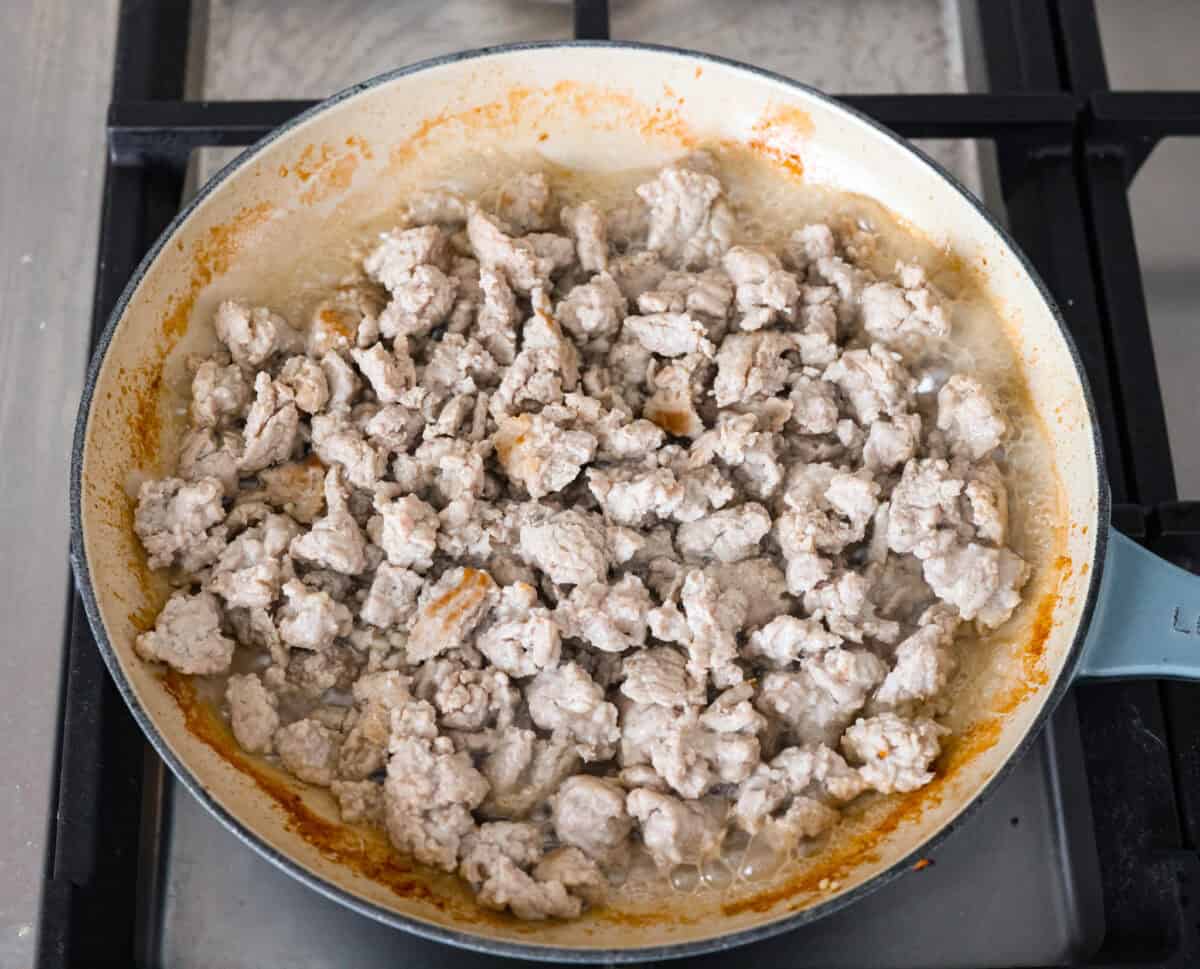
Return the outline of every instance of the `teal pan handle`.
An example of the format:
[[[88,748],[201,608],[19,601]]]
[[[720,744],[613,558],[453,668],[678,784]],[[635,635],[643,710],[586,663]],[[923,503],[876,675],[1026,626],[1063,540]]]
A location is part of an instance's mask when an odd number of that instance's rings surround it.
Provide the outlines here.
[[[1099,596],[1076,676],[1091,678],[1132,678],[1143,677],[1200,679],[1200,575],[1194,575],[1163,560],[1116,530],[1110,530]]]

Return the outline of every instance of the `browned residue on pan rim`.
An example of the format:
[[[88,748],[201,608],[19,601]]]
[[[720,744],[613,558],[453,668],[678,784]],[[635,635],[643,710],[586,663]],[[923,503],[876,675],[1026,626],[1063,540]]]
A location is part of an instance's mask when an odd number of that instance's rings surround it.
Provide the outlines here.
[[[327,142],[306,144],[290,165],[285,163],[278,166],[278,173],[281,178],[294,177],[307,186],[297,197],[301,205],[311,206],[349,188],[360,163],[374,158],[374,152],[364,136],[354,134],[347,137],[338,145]]]
[[[166,360],[187,332],[197,299],[205,287],[229,270],[250,235],[270,218],[275,209],[267,202],[242,208],[231,219],[210,228],[192,243],[187,281],[168,300],[158,327],[158,336],[137,367],[118,366],[113,382],[121,404],[109,400],[110,391],[106,393],[108,404],[127,414],[124,438],[134,471],[151,472],[158,467],[165,416],[163,403]],[[133,628],[140,631],[150,628],[162,598],[155,590],[162,583],[150,573],[141,545],[135,541],[125,563],[146,595],[146,604],[130,611],[126,617]],[[109,495],[93,495],[93,501],[109,510],[111,524],[124,533],[133,535],[135,500],[118,487]],[[179,252],[186,250],[181,239],[174,243]]]
[[[216,278],[226,272],[241,249],[247,236],[271,216],[273,209],[269,203],[263,202],[242,209],[229,221],[212,227],[192,245],[190,277],[185,285],[170,299],[159,327],[160,338],[146,361],[134,370],[118,369],[116,383],[120,393],[133,399],[129,420],[128,439],[134,466],[142,470],[150,470],[158,459],[163,417],[161,407],[165,360],[187,331],[194,306],[202,290]]]
[[[797,106],[782,104],[773,104],[767,108],[754,124],[746,144],[753,152],[774,163],[775,167],[791,177],[799,179],[804,177],[804,164],[796,143],[810,137],[815,129],[810,114]]]
[[[518,85],[509,88],[502,98],[456,112],[444,111],[419,123],[414,133],[391,149],[390,169],[402,167],[437,138],[450,138],[484,130],[493,135],[531,128],[537,130],[553,119],[567,115],[587,118],[596,128],[606,130],[628,130],[631,126],[646,138],[666,139],[684,148],[696,146],[696,136],[680,112],[685,100],[670,91],[663,91],[667,102],[650,107],[629,93],[590,83],[564,80],[542,89]],[[537,138],[542,141],[547,132],[541,131]]]
[[[358,135],[351,135],[344,139],[343,145],[339,147],[326,142],[305,145],[291,167],[291,171],[301,182],[307,182],[311,179],[318,178],[350,150],[366,159],[374,158],[373,152],[365,138]],[[281,169],[280,174],[286,177],[288,168],[285,164]]]

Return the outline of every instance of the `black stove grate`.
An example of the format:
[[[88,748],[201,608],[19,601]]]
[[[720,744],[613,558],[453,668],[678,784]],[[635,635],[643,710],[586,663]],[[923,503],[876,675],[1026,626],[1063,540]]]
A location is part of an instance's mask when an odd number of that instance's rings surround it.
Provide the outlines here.
[[[992,93],[872,96],[843,98],[907,137],[978,138],[993,140],[1011,229],[1054,292],[1080,350],[1096,398],[1119,528],[1185,567],[1200,571],[1200,502],[1178,502],[1127,194],[1128,184],[1161,138],[1200,135],[1200,92],[1110,92],[1093,0],[988,0],[979,4],[979,25]],[[159,837],[162,766],[139,732],[105,670],[77,596],[71,595],[60,732],[36,962],[42,968],[142,964],[154,949],[148,912],[158,891],[153,862]],[[1075,689],[1100,863],[1107,933],[1101,951],[1086,966],[1200,966],[1200,685],[1145,681],[1082,684]],[[178,209],[190,152],[199,147],[248,145],[310,105],[299,101],[190,102],[182,99],[191,8],[188,0],[123,0],[121,6],[92,328],[92,344],[139,260]],[[575,0],[575,36],[603,40],[609,33],[607,0]]]

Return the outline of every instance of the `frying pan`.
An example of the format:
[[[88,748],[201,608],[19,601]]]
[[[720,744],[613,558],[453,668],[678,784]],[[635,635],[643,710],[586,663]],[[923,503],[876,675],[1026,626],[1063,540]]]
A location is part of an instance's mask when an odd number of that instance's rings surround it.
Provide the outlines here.
[[[99,648],[134,717],[182,783],[242,841],[308,885],[363,914],[421,935],[495,953],[560,960],[609,962],[686,955],[752,941],[822,917],[897,876],[954,829],[1025,749],[1075,676],[1195,676],[1200,669],[1200,586],[1193,577],[1157,559],[1110,528],[1108,491],[1089,391],[1074,346],[1046,289],[1008,237],[959,185],[923,155],[878,125],[813,89],[721,58],[646,45],[578,42],[518,45],[444,57],[396,71],[341,93],[275,132],[227,167],[180,213],[137,270],[113,313],[90,368],[76,426],[71,479],[72,564]],[[919,792],[856,805],[822,850],[767,879],[724,893],[622,897],[574,922],[526,923],[480,908],[457,878],[422,868],[392,851],[382,835],[341,825],[330,797],[241,752],[192,682],[138,660],[132,646],[168,594],[164,581],[149,572],[131,524],[137,482],[170,471],[184,426],[187,352],[212,346],[211,314],[218,301],[235,295],[267,301],[303,287],[354,234],[396,206],[413,187],[445,175],[457,159],[493,146],[539,152],[555,163],[591,170],[653,166],[710,141],[743,144],[778,163],[784,175],[875,199],[934,244],[952,251],[997,307],[1028,387],[1029,405],[1045,426],[1061,494],[1053,556],[1038,564],[1021,610],[989,643],[993,674],[957,694],[948,717],[957,727],[940,758],[938,779]]]

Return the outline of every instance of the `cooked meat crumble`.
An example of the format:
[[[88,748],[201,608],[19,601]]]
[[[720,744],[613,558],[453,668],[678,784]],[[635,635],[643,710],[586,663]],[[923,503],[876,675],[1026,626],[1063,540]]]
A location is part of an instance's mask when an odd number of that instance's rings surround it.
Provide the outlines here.
[[[222,348],[194,365],[190,420],[175,476],[142,484],[134,523],[152,567],[168,569],[177,588],[136,649],[144,659],[221,680],[236,741],[333,794],[346,822],[380,826],[400,851],[466,879],[483,904],[527,919],[569,918],[603,901],[607,881],[640,853],[664,872],[709,860],[736,828],[783,853],[835,826],[842,806],[868,792],[911,792],[932,780],[945,727],[936,721],[957,664],[960,626],[995,629],[1012,615],[1031,570],[1010,547],[1002,449],[1009,428],[993,396],[976,377],[929,364],[954,337],[947,305],[920,265],[901,263],[884,279],[867,267],[868,240],[818,223],[798,226],[779,250],[747,242],[712,158],[695,154],[658,172],[618,214],[589,201],[563,207],[540,172],[506,180],[490,208],[443,190],[412,196],[399,226],[376,239],[357,282],[341,286],[300,326],[269,308],[225,301],[213,321]]]

